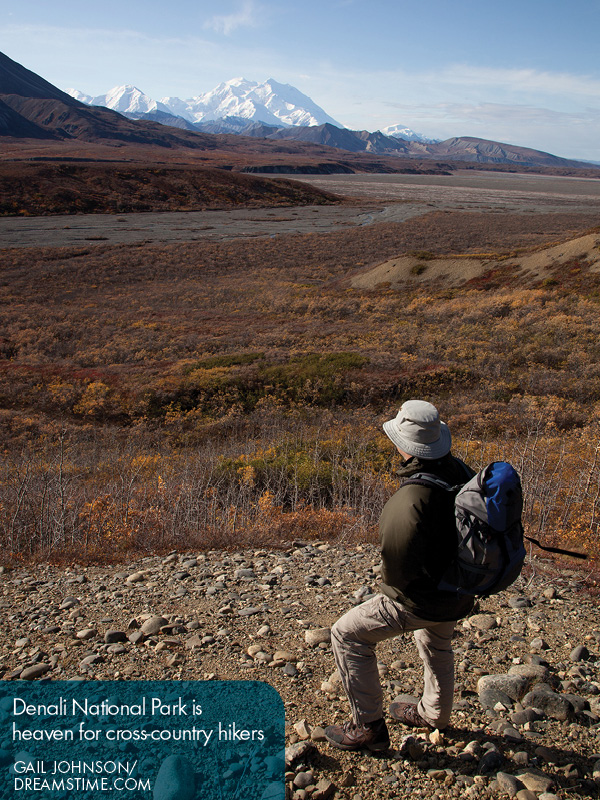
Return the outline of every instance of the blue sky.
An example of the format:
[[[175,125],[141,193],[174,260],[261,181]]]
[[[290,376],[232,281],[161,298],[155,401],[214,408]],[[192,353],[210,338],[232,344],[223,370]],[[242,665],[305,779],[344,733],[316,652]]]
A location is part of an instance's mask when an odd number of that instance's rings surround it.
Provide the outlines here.
[[[13,4],[3,0],[0,10],[0,51],[62,88],[76,88],[90,95],[102,94],[118,84],[133,84],[156,100],[167,95],[189,98],[235,76],[260,81],[270,78],[296,86],[348,128],[374,130],[398,123],[435,138],[469,135],[537,148],[567,157],[600,161],[600,0],[506,0],[501,4],[482,0],[409,0],[296,0],[282,3],[271,0],[170,0],[102,0],[102,4],[76,0],[21,0]]]

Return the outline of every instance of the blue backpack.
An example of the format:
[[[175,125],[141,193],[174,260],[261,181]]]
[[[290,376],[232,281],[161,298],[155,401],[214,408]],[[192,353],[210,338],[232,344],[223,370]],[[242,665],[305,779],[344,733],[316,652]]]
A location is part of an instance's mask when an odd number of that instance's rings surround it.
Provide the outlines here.
[[[410,477],[405,483],[413,483],[438,488],[454,494],[454,509],[457,538],[457,553],[440,578],[437,589],[461,595],[485,597],[504,590],[516,580],[520,573],[526,555],[523,526],[521,520],[523,501],[520,477],[515,469],[506,462],[493,462],[473,476],[463,485],[453,486],[433,474],[422,472]]]
[[[582,559],[588,558],[586,554],[543,545],[537,540],[525,535],[522,522],[523,497],[520,476],[508,462],[499,461],[491,463],[472,477],[464,484],[453,486],[433,474],[422,472],[411,477],[402,484],[413,483],[441,489],[454,495],[454,509],[457,538],[457,552],[439,580],[437,589],[461,595],[486,597],[508,588],[519,577],[526,555],[524,538],[543,550]]]

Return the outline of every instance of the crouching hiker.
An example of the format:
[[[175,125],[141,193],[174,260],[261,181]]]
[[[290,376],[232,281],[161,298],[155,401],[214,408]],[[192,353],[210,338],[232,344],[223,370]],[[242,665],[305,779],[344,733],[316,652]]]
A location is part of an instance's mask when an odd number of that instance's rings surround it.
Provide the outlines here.
[[[424,668],[424,691],[418,704],[392,702],[389,715],[407,726],[444,729],[448,724],[453,702],[454,680],[453,632],[456,621],[467,615],[473,607],[473,598],[439,590],[437,582],[458,549],[452,495],[421,482],[410,483],[410,478],[418,473],[433,475],[452,485],[465,483],[474,473],[459,459],[451,455],[451,433],[432,404],[417,399],[404,402],[396,417],[384,424],[384,430],[403,458],[398,477],[405,482],[386,504],[380,517],[381,571],[381,594],[350,610],[335,623],[331,631],[333,653],[352,712],[352,719],[342,725],[329,725],[324,732],[331,746],[347,750],[367,748],[373,751],[385,750],[391,745],[384,716],[383,695],[378,672],[375,649],[378,642],[409,632],[413,633]]]

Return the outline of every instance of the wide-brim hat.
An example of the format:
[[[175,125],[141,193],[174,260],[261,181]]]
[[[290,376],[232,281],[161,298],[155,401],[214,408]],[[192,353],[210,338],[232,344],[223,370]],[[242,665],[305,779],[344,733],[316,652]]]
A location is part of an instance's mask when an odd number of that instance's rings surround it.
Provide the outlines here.
[[[438,459],[447,454],[451,448],[451,436],[449,428],[440,418],[437,409],[429,402],[418,400],[409,400],[404,403],[395,418],[384,423],[383,428],[385,433],[396,446],[409,455],[429,459]]]

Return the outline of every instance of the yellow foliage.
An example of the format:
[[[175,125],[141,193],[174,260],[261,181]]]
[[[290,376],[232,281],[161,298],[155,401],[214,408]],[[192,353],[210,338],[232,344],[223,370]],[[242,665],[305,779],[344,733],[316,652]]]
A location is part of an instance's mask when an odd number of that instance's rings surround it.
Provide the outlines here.
[[[74,412],[81,415],[95,415],[106,410],[110,391],[109,387],[101,381],[94,381],[89,383],[79,401],[74,407]]]

